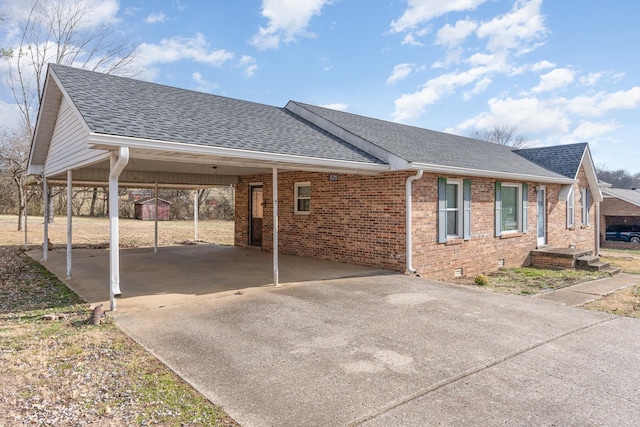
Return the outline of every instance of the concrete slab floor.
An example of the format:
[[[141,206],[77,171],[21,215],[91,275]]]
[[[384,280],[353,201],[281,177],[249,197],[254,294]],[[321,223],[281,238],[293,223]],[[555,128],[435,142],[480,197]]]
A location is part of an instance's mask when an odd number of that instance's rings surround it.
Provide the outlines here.
[[[235,248],[210,248],[189,247],[172,249],[123,251],[123,299],[119,300],[119,310],[111,314],[119,327],[244,426],[363,425],[367,426],[484,425],[636,425],[640,407],[640,321],[569,307],[538,298],[502,294],[397,274],[376,275],[366,269],[297,258],[282,261],[282,286],[271,287],[270,254]],[[107,251],[74,251],[74,276],[71,281],[82,296],[91,295],[97,301],[107,296]],[[54,252],[46,266],[62,277],[65,273],[64,250]],[[258,258],[264,263],[262,273],[257,273]],[[307,281],[324,273],[326,280]]]
[[[133,248],[120,250],[120,286],[122,298],[117,299],[117,311],[124,311],[164,307],[196,300],[204,296],[219,297],[238,292],[249,292],[256,288],[273,286],[273,254],[259,249],[206,244],[198,245],[159,247],[156,254],[152,248]],[[72,278],[66,278],[66,248],[58,248],[49,252],[45,267],[89,303],[109,305],[109,251],[98,249],[74,249],[72,253]],[[279,284],[364,275],[389,273],[360,266],[279,254]],[[35,249],[27,252],[32,258],[41,261],[42,249]]]
[[[179,306],[117,314],[115,320],[120,327],[244,426],[364,425],[369,426],[484,425],[636,425],[640,407],[640,321],[564,306],[531,297],[497,294],[469,287],[446,284],[398,274],[297,283],[224,298],[209,298]]]

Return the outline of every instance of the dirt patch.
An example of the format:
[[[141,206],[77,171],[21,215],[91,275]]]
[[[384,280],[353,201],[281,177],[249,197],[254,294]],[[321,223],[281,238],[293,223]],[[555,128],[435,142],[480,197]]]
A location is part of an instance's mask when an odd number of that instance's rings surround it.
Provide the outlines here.
[[[238,425],[220,409],[212,404],[117,328],[108,318],[100,326],[91,326],[88,322],[92,309],[41,266],[16,248],[0,247],[0,382],[2,389],[0,396],[0,425],[106,425],[115,426],[148,425],[185,426],[206,425],[231,426]]]

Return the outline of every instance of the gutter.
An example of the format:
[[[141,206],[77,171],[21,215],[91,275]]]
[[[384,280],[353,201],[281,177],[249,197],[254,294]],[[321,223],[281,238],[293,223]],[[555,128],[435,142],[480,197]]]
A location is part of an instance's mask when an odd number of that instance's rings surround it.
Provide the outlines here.
[[[406,223],[405,227],[406,243],[406,270],[412,274],[416,274],[416,270],[412,266],[412,194],[412,182],[419,179],[423,176],[423,170],[420,168],[414,176],[409,176],[406,181],[406,193],[405,197],[406,201]]]

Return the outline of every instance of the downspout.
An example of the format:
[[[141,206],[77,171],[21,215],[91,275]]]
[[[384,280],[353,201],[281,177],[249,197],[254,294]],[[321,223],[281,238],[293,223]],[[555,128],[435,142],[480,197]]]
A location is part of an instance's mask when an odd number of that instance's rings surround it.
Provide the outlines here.
[[[595,205],[596,225],[596,229],[595,250],[595,254],[596,256],[600,256],[600,247],[601,231],[600,210],[600,202],[596,202]]]
[[[406,201],[406,223],[405,227],[406,243],[406,270],[412,274],[416,274],[416,270],[413,268],[412,261],[412,182],[419,179],[423,176],[423,170],[421,169],[413,176],[409,176],[406,181],[406,193],[405,197]]]
[[[120,147],[118,157],[112,150],[111,157],[111,164],[109,178],[109,208],[110,230],[110,309],[115,311],[116,305],[115,298],[121,295],[119,284],[119,229],[118,219],[119,215],[118,204],[118,180],[121,173],[129,162],[129,151],[128,147]]]

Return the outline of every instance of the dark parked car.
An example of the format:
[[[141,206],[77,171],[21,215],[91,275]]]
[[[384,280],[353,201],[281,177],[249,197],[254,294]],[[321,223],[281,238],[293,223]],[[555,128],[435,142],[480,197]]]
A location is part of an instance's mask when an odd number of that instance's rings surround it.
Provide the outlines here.
[[[640,226],[632,225],[612,225],[607,227],[606,228],[606,240],[617,241],[624,241],[629,242],[640,243]]]

